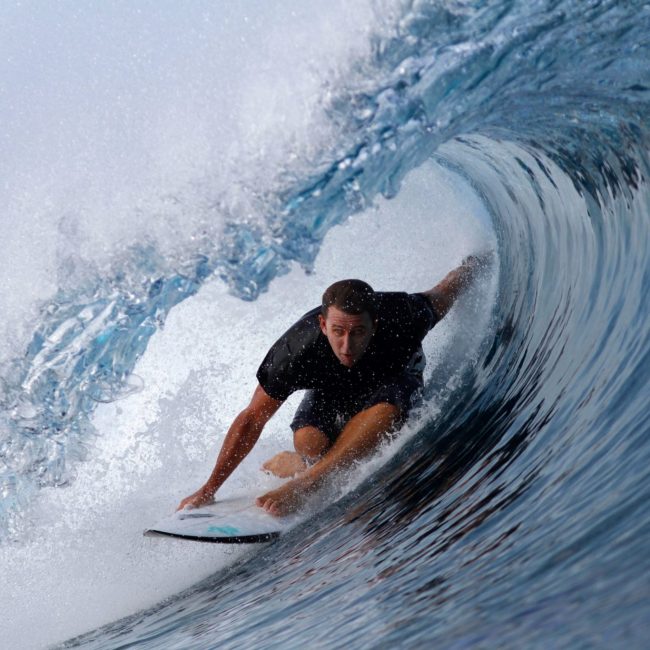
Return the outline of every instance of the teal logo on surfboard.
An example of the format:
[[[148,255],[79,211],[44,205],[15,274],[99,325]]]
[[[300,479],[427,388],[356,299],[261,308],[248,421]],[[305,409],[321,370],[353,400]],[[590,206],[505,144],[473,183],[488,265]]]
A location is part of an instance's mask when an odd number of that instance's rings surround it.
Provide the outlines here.
[[[232,526],[217,526],[213,525],[208,527],[207,532],[212,533],[219,533],[228,536],[233,536],[239,533],[238,529]]]

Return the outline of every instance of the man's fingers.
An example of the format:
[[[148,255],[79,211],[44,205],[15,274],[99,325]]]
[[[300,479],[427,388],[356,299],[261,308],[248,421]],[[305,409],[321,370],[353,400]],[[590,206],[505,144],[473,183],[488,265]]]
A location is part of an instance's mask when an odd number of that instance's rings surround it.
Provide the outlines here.
[[[256,498],[256,505],[262,508],[267,512],[274,515],[278,515],[278,507],[276,501],[266,495]]]
[[[212,501],[212,497],[206,495],[202,493],[196,493],[189,496],[182,500],[176,510],[177,511],[186,508],[191,509],[200,507]]]

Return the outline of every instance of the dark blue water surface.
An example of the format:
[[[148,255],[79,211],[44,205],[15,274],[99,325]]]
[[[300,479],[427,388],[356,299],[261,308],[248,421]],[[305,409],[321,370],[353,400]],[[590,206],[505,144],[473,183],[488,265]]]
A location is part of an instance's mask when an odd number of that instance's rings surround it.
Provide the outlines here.
[[[330,108],[340,127],[340,140],[309,171],[279,192],[265,224],[233,220],[216,246],[204,248],[185,259],[183,273],[165,268],[146,247],[131,252],[145,281],[117,277],[93,287],[94,299],[68,293],[43,317],[25,357],[12,364],[5,377],[4,501],[9,523],[1,533],[11,538],[26,493],[69,480],[68,469],[83,458],[84,428],[96,402],[129,390],[129,373],[165,314],[215,272],[239,295],[252,300],[294,259],[309,268],[327,231],[380,194],[395,196],[406,173],[431,157],[468,179],[490,211],[498,240],[499,285],[493,336],[443,412],[360,488],[274,544],[158,606],[67,643],[66,647],[110,648],[465,647],[576,648],[646,647],[650,629],[650,428],[648,414],[650,363],[650,4],[643,2],[555,1],[503,2],[408,2],[401,5],[390,28],[374,39],[371,59],[351,71]],[[54,351],[50,334],[84,310],[93,317],[75,319],[79,329],[102,316],[102,332],[58,374],[43,372],[43,355],[56,354],[80,333],[69,328]],[[35,428],[60,441],[56,456],[11,456]]]

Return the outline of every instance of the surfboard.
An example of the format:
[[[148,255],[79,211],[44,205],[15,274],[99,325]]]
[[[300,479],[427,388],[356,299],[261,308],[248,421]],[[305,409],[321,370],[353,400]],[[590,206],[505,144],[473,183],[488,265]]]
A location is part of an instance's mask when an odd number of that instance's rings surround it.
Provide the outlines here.
[[[255,505],[255,497],[247,496],[239,496],[220,500],[212,504],[196,509],[185,509],[168,516],[144,531],[144,535],[150,537],[169,537],[204,542],[234,544],[267,542],[275,539],[297,521],[298,516],[275,517]]]

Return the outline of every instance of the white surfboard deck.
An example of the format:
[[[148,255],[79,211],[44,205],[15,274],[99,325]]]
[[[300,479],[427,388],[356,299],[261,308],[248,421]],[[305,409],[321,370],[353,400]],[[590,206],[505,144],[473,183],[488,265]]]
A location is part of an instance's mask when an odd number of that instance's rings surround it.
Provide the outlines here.
[[[195,509],[184,509],[166,517],[150,528],[144,531],[145,536],[178,538],[196,541],[218,543],[255,543],[272,541],[298,521],[298,516],[275,517],[256,505],[254,496],[240,496],[220,500],[210,505]]]

